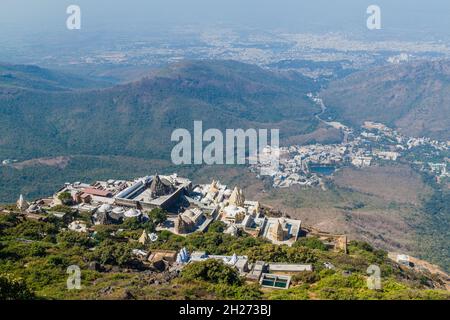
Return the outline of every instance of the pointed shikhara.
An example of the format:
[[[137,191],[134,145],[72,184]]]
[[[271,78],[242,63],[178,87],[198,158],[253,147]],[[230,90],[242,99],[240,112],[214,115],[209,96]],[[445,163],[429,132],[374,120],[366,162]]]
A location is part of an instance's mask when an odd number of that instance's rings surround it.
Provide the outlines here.
[[[144,245],[149,243],[150,241],[149,235],[148,234],[146,230],[144,230],[138,241],[140,243]]]
[[[284,241],[285,237],[285,231],[282,224],[279,219],[277,221],[272,227],[270,231],[271,233],[271,238],[276,240],[277,241]]]
[[[237,187],[235,187],[229,199],[229,205],[233,205],[237,207],[242,207],[244,206],[245,198],[242,190]]]
[[[151,196],[154,198],[166,195],[171,193],[175,191],[172,185],[168,182],[161,179],[159,175],[156,174],[152,182],[151,181],[150,190]]]
[[[174,228],[176,233],[179,234],[184,234],[192,232],[194,229],[195,231],[195,223],[185,217],[181,214],[180,213],[175,221],[175,223]]]
[[[20,211],[24,212],[23,211],[27,210],[29,206],[27,202],[25,200],[22,194],[21,194],[17,202],[17,207]]]

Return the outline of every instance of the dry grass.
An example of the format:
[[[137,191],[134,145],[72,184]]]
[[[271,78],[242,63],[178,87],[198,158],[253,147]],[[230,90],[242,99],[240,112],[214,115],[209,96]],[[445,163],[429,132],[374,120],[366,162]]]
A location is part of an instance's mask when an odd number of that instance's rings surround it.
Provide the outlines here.
[[[395,166],[387,166],[371,167],[362,169],[346,168],[338,172],[335,178],[335,182],[338,186],[351,189],[358,192],[376,196],[388,201],[418,205],[422,197],[429,195],[432,190],[424,184],[420,176],[410,168],[404,165],[397,165]]]

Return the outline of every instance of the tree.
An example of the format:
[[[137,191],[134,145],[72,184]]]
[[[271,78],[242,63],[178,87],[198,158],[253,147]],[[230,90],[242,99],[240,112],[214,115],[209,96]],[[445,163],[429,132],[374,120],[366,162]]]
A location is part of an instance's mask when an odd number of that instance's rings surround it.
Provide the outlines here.
[[[64,204],[62,205],[70,205],[74,202],[73,201],[71,194],[68,192],[63,192],[58,195],[58,199]]]
[[[229,266],[220,261],[212,259],[207,259],[209,260],[189,264],[183,269],[182,273],[182,277],[187,280],[196,280],[205,281],[216,284],[241,285],[242,281],[236,269]]]
[[[87,234],[73,231],[63,231],[57,235],[57,242],[66,247],[71,247],[75,245],[81,246],[84,247],[89,247],[93,244],[91,240]]]
[[[34,240],[40,240],[44,239],[47,235],[56,235],[59,231],[57,227],[51,223],[44,222],[31,220],[27,220],[20,223],[14,227],[7,230],[7,233],[14,236]]]
[[[0,234],[2,234],[4,230],[6,230],[9,228],[11,228],[17,225],[20,221],[17,214],[12,213],[8,213],[10,214],[0,215]]]
[[[223,222],[219,220],[218,220],[211,223],[208,228],[208,232],[219,233],[223,233],[226,227],[226,224]]]
[[[247,255],[251,261],[259,261],[257,260],[276,262],[304,263],[313,263],[317,261],[317,257],[315,255],[313,250],[305,247],[294,247],[280,246],[272,244],[264,244],[247,250]]]
[[[116,235],[116,231],[117,233],[119,227],[116,225],[97,225],[93,227],[95,231],[93,235],[94,239],[99,242],[102,242],[108,239],[116,239],[119,237]]]
[[[286,262],[286,256],[284,251],[283,253],[283,249],[281,246],[270,244],[263,244],[263,245],[252,248],[248,250],[248,256],[251,261],[257,261],[262,260],[260,261],[281,262]]]
[[[125,243],[112,241],[113,240],[106,240],[96,248],[93,252],[91,256],[91,261],[95,260],[100,262],[102,264],[106,264],[120,266],[129,266],[133,264],[134,260],[131,252],[131,248]]]
[[[292,278],[292,282],[295,283],[301,283],[312,284],[316,282],[321,278],[319,276],[316,272],[312,271],[305,271],[294,275]]]
[[[298,240],[298,241],[294,243],[293,247],[306,247],[312,249],[317,249],[322,251],[326,251],[327,249],[326,245],[319,239],[316,237],[308,237],[306,238],[302,238]]]
[[[142,222],[139,217],[134,217],[126,219],[125,219],[121,226],[125,229],[132,230],[144,229],[148,231],[149,232],[154,232],[155,230],[155,226],[152,220],[146,221],[147,222]]]
[[[17,278],[10,274],[0,273],[0,300],[22,300],[33,299],[34,295],[32,291],[28,288],[26,284],[21,278]]]
[[[166,221],[167,219],[167,212],[160,208],[154,208],[156,209],[152,209],[148,214],[150,218],[156,226]]]

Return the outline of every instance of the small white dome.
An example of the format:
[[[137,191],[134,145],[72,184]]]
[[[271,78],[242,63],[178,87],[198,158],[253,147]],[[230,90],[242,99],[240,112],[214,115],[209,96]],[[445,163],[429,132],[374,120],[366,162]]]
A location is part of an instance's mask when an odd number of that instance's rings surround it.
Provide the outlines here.
[[[237,231],[238,231],[236,226],[232,224],[223,232],[226,234],[233,235],[237,235]]]
[[[239,214],[245,214],[245,209],[240,207],[238,207],[234,205],[229,205],[223,209],[225,213],[228,217],[234,217]]]
[[[131,218],[132,217],[137,217],[141,215],[141,212],[138,210],[131,208],[133,209],[130,209],[124,213],[125,217]]]
[[[113,209],[112,212],[116,214],[122,214],[124,213],[124,209],[121,207],[117,207]]]
[[[100,206],[98,210],[98,211],[102,213],[106,213],[111,211],[111,205],[107,204],[104,204]]]

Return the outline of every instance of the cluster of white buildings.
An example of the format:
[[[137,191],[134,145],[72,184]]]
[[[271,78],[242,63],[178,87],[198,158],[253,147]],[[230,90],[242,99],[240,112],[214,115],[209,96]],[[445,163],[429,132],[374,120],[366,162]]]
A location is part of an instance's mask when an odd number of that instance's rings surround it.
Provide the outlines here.
[[[257,281],[261,286],[276,289],[288,289],[291,281],[291,277],[297,273],[313,271],[313,266],[309,264],[279,263],[259,261],[252,263],[249,262],[248,256],[242,256],[234,254],[230,256],[224,255],[210,255],[203,251],[194,251],[190,255],[186,248],[182,248],[177,254],[176,263],[176,267],[182,267],[190,263],[205,261],[211,259],[216,260],[236,269],[241,275],[250,281]]]
[[[42,199],[29,203],[21,196],[17,203],[19,210],[27,214],[35,214],[38,218],[41,213],[50,212],[65,215],[57,212],[62,204],[80,212],[87,213],[93,225],[104,224],[121,224],[124,220],[133,218],[144,222],[149,219],[148,212],[156,208],[162,208],[167,214],[167,220],[156,227],[158,231],[167,230],[179,235],[185,235],[195,232],[205,231],[213,221],[222,221],[226,226],[225,233],[235,236],[242,233],[246,233],[256,237],[261,236],[275,243],[290,245],[296,241],[301,230],[301,221],[287,218],[274,218],[266,216],[267,211],[256,201],[246,200],[243,191],[237,187],[231,189],[217,181],[207,184],[192,185],[191,181],[173,174],[148,176],[131,181],[119,180],[98,181],[92,184],[87,184],[79,182],[67,183],[51,197]],[[81,232],[88,232],[87,223],[80,221],[72,221],[69,226],[71,230]],[[144,243],[150,235],[145,235]]]
[[[46,216],[42,213],[52,213],[57,215],[62,205],[90,214],[92,224],[119,224],[127,219],[134,218],[144,221],[149,219],[148,211],[154,208],[163,208],[168,214],[168,219],[157,227],[157,231],[168,230],[176,234],[184,235],[205,230],[214,221],[222,221],[225,225],[224,233],[234,236],[245,233],[255,237],[262,237],[278,245],[291,245],[298,239],[301,229],[301,221],[287,218],[277,218],[266,216],[267,209],[262,208],[259,202],[246,200],[243,191],[237,187],[231,189],[217,181],[207,184],[192,185],[191,181],[174,175],[167,176],[158,175],[143,177],[132,181],[118,180],[98,181],[92,184],[80,183],[67,183],[51,197],[28,203],[21,195],[17,203],[18,209],[26,214],[36,216]],[[172,268],[179,269],[190,263],[213,259],[218,260],[238,270],[241,275],[252,281],[256,281],[265,287],[283,289],[289,288],[292,274],[313,270],[311,265],[268,263],[261,261],[250,263],[248,257],[234,254],[230,256],[214,255],[199,251],[190,253],[184,248],[178,252],[167,250],[133,250],[133,254],[146,263],[161,271]],[[77,232],[93,232],[86,221],[75,220],[68,223],[68,229]],[[158,234],[144,230],[138,241],[144,245],[158,240]],[[33,214],[29,211],[33,207]],[[120,228],[117,232],[124,231]]]
[[[255,201],[246,200],[243,191],[237,187],[231,189],[217,181],[212,181],[212,184],[199,185],[195,187],[190,195],[194,200],[206,206],[209,206],[214,214],[214,220],[219,220],[226,224],[225,233],[235,235],[244,232],[256,237],[261,236],[275,243],[290,245],[297,240],[301,229],[301,221],[287,218],[275,218],[267,217],[259,202]]]
[[[448,151],[448,143],[438,141],[427,138],[420,138],[406,137],[383,124],[370,121],[366,121],[361,128],[360,132],[357,136],[354,130],[342,125],[332,124],[344,133],[344,141],[339,144],[315,144],[300,146],[296,145],[288,147],[277,148],[268,152],[266,147],[260,156],[261,160],[268,159],[251,166],[251,170],[259,175],[262,170],[269,173],[273,180],[273,186],[277,188],[284,188],[296,185],[305,186],[314,186],[321,185],[323,176],[331,175],[339,167],[349,165],[359,168],[369,167],[378,161],[398,161],[407,151],[420,146],[429,146],[438,151]],[[439,177],[447,177],[446,163],[430,163],[431,172],[438,173]],[[276,154],[279,159],[279,166],[275,169],[267,154]]]

